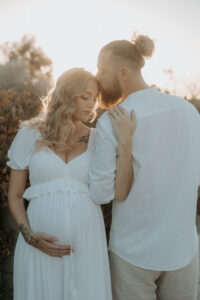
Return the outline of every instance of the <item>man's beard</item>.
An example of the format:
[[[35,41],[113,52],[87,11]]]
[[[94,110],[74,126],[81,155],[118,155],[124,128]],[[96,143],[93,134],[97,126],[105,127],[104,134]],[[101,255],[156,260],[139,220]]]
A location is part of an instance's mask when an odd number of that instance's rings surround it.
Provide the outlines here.
[[[108,107],[114,106],[122,96],[122,94],[123,92],[119,81],[116,77],[113,81],[112,86],[111,85],[110,89],[106,90],[99,84],[100,94],[100,99],[103,106]]]

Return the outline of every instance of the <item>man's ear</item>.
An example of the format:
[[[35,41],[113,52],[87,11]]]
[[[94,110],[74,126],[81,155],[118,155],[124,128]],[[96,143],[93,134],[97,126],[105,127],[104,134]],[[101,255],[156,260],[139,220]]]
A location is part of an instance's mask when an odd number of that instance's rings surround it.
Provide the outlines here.
[[[130,73],[129,67],[128,69],[126,66],[122,66],[120,69],[119,76],[120,81],[122,82],[126,82],[128,80]]]

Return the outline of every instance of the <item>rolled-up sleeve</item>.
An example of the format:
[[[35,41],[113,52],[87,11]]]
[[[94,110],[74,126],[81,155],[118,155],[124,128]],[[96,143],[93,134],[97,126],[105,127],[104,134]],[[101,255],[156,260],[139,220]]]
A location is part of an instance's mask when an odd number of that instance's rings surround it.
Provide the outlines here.
[[[104,204],[109,202],[115,198],[115,191],[114,187],[115,183],[116,159],[117,142],[112,131],[112,127],[109,120],[107,115],[100,118],[97,123],[96,140],[96,145],[95,150],[92,157],[90,170],[89,175],[90,173],[90,193],[93,200],[98,204]],[[107,123],[109,125],[107,129],[106,127]]]

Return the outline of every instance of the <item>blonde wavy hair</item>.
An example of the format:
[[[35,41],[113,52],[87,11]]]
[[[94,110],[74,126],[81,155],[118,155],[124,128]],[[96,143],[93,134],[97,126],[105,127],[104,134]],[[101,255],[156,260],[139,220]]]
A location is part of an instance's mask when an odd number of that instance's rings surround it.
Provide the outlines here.
[[[94,75],[82,68],[74,68],[64,72],[58,79],[54,88],[50,92],[47,97],[42,100],[43,108],[39,115],[29,120],[24,121],[20,123],[20,128],[25,127],[37,128],[39,130],[42,137],[41,139],[37,140],[35,146],[37,150],[43,147],[48,147],[55,150],[60,151],[68,151],[72,149],[73,144],[70,138],[75,129],[73,121],[73,115],[76,109],[76,99],[83,94],[86,88],[89,81],[93,80],[97,81]],[[95,108],[93,114],[93,120],[95,117]]]

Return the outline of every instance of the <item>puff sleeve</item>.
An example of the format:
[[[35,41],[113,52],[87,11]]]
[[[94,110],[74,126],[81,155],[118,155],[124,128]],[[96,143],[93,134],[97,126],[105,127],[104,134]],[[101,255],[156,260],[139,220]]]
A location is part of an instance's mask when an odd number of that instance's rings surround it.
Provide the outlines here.
[[[8,151],[7,155],[9,160],[8,160],[6,164],[13,169],[18,170],[23,170],[28,169],[29,165],[29,162],[34,150],[35,142],[38,138],[38,131],[35,129],[27,127],[23,127],[23,128],[19,130],[14,139]]]

